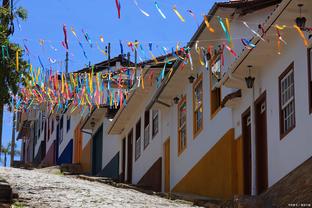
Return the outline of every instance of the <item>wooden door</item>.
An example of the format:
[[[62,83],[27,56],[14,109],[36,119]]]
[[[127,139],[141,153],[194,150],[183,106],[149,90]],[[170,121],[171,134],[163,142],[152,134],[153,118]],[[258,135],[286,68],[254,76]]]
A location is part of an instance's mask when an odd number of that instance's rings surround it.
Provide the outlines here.
[[[128,183],[132,183],[132,169],[133,153],[133,131],[132,129],[128,136],[128,142],[127,153],[128,151],[127,158],[127,181]]]
[[[252,177],[252,168],[251,141],[251,119],[250,108],[248,108],[242,115],[242,127],[243,147],[243,172],[244,194],[247,195],[251,195]]]
[[[268,166],[267,145],[267,132],[266,99],[266,93],[264,93],[256,100],[255,105],[255,114],[256,136],[256,180],[257,194],[260,194],[267,190],[268,186]]]
[[[122,168],[121,181],[124,182],[125,182],[125,173],[126,169],[125,164],[126,164],[125,159],[126,161],[126,154],[125,156],[126,152],[126,139],[125,137],[122,141],[122,160],[121,165],[122,163]]]
[[[81,121],[77,126],[74,133],[74,163],[79,163],[81,162],[82,150],[82,138],[81,125]]]
[[[56,134],[55,149],[55,163],[58,165],[60,165],[58,162],[59,149],[60,133],[60,127],[59,122],[58,122],[56,130]]]
[[[165,179],[164,186],[165,184],[164,188],[165,192],[170,192],[170,137],[164,144],[164,162]]]
[[[93,138],[92,153],[92,174],[95,175],[99,174],[101,172],[102,168],[102,159],[103,135],[103,125],[101,125],[101,126],[95,134]]]

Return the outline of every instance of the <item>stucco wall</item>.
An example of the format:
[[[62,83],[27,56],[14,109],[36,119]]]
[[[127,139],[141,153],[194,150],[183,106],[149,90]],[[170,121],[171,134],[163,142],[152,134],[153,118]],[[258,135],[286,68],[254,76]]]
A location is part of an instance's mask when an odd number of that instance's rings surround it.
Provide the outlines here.
[[[106,130],[110,124],[110,122],[106,117],[103,121],[103,143],[102,162],[102,168],[105,168],[106,166],[120,150],[121,148],[121,139],[116,135],[107,135]]]
[[[255,97],[257,98],[262,92],[266,91],[267,107],[267,129],[268,151],[268,164],[269,186],[271,186],[307,159],[312,155],[311,144],[312,146],[310,127],[312,123],[312,118],[309,114],[308,99],[307,56],[307,50],[303,45],[302,41],[295,31],[287,33],[287,40],[288,44],[278,57],[272,50],[272,56],[265,59],[259,57],[259,62],[265,61],[266,67],[259,67],[256,69],[257,73],[255,87]],[[290,65],[293,60],[294,63],[295,97],[296,127],[287,136],[280,140],[279,123],[279,105],[278,78],[283,71]],[[250,90],[242,90],[243,98],[233,110],[233,121],[235,125],[235,137],[241,135],[241,114],[249,107],[252,102],[252,95]]]

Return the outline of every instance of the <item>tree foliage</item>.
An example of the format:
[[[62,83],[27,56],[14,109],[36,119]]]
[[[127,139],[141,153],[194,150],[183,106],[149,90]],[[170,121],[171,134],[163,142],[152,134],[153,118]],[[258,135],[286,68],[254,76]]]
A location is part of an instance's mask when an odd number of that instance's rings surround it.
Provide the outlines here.
[[[26,70],[28,66],[27,62],[23,58],[23,51],[18,44],[12,43],[9,35],[13,33],[14,29],[13,19],[18,18],[24,20],[27,18],[27,13],[25,9],[21,8],[16,9],[14,12],[7,8],[0,7],[0,17],[1,21],[0,28],[0,41],[1,45],[0,52],[0,70],[0,105],[9,104],[11,95],[16,95],[18,91],[20,85],[24,83],[26,74]],[[16,61],[16,53],[18,50],[18,66],[19,70],[17,70]]]
[[[9,143],[4,147],[3,145],[0,149],[0,152],[3,153],[4,157],[2,158],[0,158],[3,163],[3,164],[6,168],[8,154],[9,156],[11,153],[11,143]],[[20,155],[20,151],[18,150],[16,144],[14,148],[15,155],[18,155],[16,156]]]

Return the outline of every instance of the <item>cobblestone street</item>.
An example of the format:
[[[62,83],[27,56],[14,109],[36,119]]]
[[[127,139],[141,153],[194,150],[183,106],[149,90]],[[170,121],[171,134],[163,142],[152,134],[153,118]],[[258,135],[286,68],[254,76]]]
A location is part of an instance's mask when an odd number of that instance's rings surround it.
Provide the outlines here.
[[[160,197],[147,195],[134,190],[117,188],[104,184],[96,182],[91,182],[74,178],[73,177],[47,173],[36,170],[28,171],[30,170],[13,169],[9,168],[5,169],[0,167],[0,176],[9,182],[19,195],[19,197],[25,207],[48,208],[52,208],[91,207],[171,207],[190,207],[192,205],[178,201],[171,201]]]

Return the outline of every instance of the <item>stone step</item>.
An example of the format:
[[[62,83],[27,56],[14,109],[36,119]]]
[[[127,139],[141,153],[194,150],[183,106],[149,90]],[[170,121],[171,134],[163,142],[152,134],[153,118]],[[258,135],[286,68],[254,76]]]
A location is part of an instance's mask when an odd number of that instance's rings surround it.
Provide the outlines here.
[[[0,183],[0,202],[11,202],[12,200],[13,195],[12,194],[12,189],[8,183],[3,181],[1,182]]]

